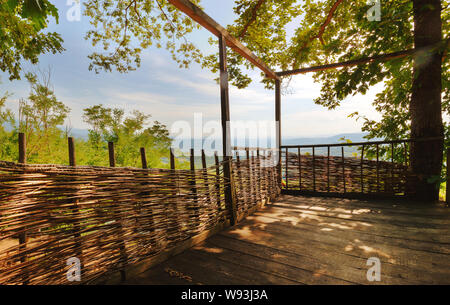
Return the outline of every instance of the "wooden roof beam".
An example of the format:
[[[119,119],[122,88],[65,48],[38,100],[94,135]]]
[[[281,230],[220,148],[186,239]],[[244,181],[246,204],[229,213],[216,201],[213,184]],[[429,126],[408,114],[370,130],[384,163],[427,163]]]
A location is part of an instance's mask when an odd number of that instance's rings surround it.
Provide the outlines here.
[[[444,47],[444,55],[450,43],[450,38],[446,38],[440,42],[426,47],[405,50],[386,54],[376,55],[371,57],[367,57],[343,62],[324,65],[315,66],[304,68],[279,72],[275,72],[279,77],[294,75],[303,73],[324,71],[325,70],[351,66],[369,63],[376,61],[386,61],[399,58],[403,58],[409,56],[415,55],[417,53],[434,51],[435,48]]]
[[[311,72],[317,72],[326,70],[352,66],[357,65],[364,64],[379,60],[381,61],[385,61],[408,56],[413,54],[417,51],[414,49],[410,49],[408,50],[402,51],[370,57],[352,60],[343,62],[324,65],[315,66],[304,68],[298,69],[279,72],[275,73],[279,76],[286,76],[299,74]]]
[[[194,20],[217,37],[223,36],[226,40],[227,46],[248,60],[265,73],[267,77],[277,80],[281,78],[273,71],[259,58],[254,54],[245,46],[241,42],[231,35],[228,31],[209,16],[198,7],[190,1],[186,0],[168,0],[169,2]]]

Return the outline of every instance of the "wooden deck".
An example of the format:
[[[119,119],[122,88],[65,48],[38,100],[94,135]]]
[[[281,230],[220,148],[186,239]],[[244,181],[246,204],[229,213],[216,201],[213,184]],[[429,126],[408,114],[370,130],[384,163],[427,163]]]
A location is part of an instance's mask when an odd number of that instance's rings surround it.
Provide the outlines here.
[[[279,201],[258,211],[236,226],[225,230],[213,236],[206,241],[128,280],[125,284],[237,284],[241,285],[254,284],[450,284],[450,209],[443,205],[426,206],[404,202],[384,201],[369,201],[329,198],[322,198],[283,196]],[[366,266],[369,257],[378,257],[381,262],[381,282],[369,282],[366,277],[367,270],[372,266]]]

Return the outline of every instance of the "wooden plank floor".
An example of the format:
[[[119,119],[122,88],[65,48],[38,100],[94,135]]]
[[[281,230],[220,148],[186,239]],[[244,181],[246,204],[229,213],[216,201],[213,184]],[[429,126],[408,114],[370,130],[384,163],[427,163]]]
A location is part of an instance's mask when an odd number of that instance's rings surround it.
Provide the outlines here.
[[[235,226],[219,233],[200,244],[128,280],[125,284],[341,284],[450,284],[450,209],[443,205],[421,205],[404,202],[386,201],[368,201],[344,199],[283,196],[275,203],[265,207]],[[381,282],[369,282],[366,276],[367,270],[372,266],[366,266],[369,257],[378,257],[381,262]]]

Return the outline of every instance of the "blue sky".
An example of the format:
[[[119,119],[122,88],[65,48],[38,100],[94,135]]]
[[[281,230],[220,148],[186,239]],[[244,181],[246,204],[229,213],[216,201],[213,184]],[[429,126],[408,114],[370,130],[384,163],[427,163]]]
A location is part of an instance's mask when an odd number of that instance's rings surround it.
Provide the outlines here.
[[[121,74],[117,72],[96,74],[88,69],[89,61],[87,57],[92,51],[92,47],[83,37],[90,26],[87,17],[82,16],[80,22],[69,22],[65,16],[69,8],[64,1],[58,1],[60,16],[59,24],[52,24],[49,30],[61,33],[66,51],[61,54],[41,56],[39,65],[41,69],[52,67],[52,81],[57,97],[71,108],[70,119],[65,123],[74,128],[88,128],[82,119],[82,109],[100,103],[110,106],[123,108],[127,111],[137,109],[152,115],[152,119],[157,120],[169,126],[178,121],[193,121],[194,113],[202,113],[204,122],[212,120],[220,120],[220,95],[219,88],[214,79],[218,76],[194,63],[189,70],[181,69],[172,60],[168,51],[154,48],[146,50],[142,57],[141,69],[125,74]],[[358,95],[348,99],[338,109],[331,111],[314,104],[313,99],[320,94],[320,85],[313,82],[311,75],[300,75],[293,78],[290,85],[292,93],[282,96],[282,137],[300,137],[325,136],[346,133],[360,132],[361,123],[346,117],[351,113],[357,110],[362,114],[375,119],[379,117],[371,105],[372,100],[381,87],[377,85],[364,96]],[[230,86],[231,120],[258,120],[269,121],[274,119],[274,92],[263,88],[259,71],[256,70],[250,74],[254,81],[247,89],[241,90]],[[222,25],[231,24],[235,18],[232,8],[234,1],[203,0],[202,5],[207,13]],[[1,74],[0,93],[7,91],[13,94],[6,105],[17,112],[17,101],[21,98],[26,98],[29,90],[28,84],[23,81],[9,82],[6,74]],[[207,41],[211,34],[203,29],[191,34],[189,38],[206,53],[214,51]],[[33,71],[37,67],[27,64],[25,69]]]

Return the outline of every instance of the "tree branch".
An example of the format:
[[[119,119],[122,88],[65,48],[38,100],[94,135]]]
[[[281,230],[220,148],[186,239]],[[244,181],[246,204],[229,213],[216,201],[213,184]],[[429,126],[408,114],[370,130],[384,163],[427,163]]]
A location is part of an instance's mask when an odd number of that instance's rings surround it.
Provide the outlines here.
[[[324,45],[323,35],[327,26],[328,26],[334,16],[334,14],[336,11],[338,7],[343,1],[344,0],[337,0],[333,5],[329,12],[325,21],[321,26],[318,34],[310,38],[308,42],[305,42],[298,52],[299,53],[305,49],[307,47],[308,43],[312,42],[315,39],[319,39],[322,45]],[[295,66],[297,62],[297,59],[295,59],[293,66]]]
[[[242,39],[245,35],[247,31],[249,26],[256,20],[257,14],[258,9],[260,8],[265,1],[266,0],[259,0],[257,4],[254,7],[252,11],[252,16],[240,33],[238,37],[238,39]]]

